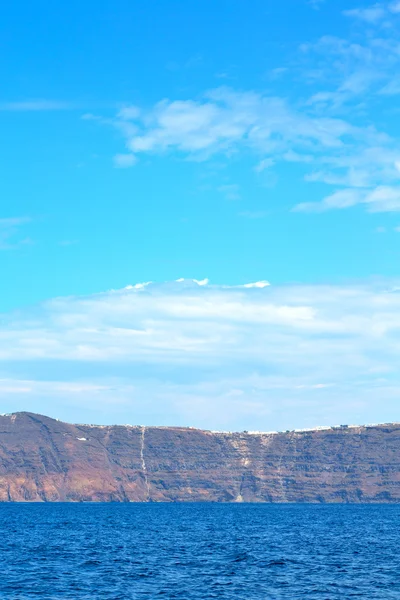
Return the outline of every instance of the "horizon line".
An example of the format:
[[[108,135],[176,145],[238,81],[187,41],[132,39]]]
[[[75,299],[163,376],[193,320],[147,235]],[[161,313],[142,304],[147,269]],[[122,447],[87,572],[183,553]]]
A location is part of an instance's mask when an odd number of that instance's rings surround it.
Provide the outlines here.
[[[121,427],[126,427],[136,429],[183,429],[196,431],[200,431],[213,434],[264,435],[276,435],[294,433],[321,432],[325,431],[346,430],[353,429],[382,427],[392,425],[400,425],[400,421],[395,421],[375,423],[359,424],[322,425],[309,428],[303,428],[289,429],[278,431],[269,431],[247,430],[238,431],[226,430],[219,430],[203,429],[198,427],[192,426],[164,425],[122,424],[117,423],[104,425],[89,423],[73,423],[38,413],[27,411],[17,411],[10,413],[0,413],[0,417],[16,417],[19,415],[33,415],[38,417],[42,417],[69,425],[98,428]]]

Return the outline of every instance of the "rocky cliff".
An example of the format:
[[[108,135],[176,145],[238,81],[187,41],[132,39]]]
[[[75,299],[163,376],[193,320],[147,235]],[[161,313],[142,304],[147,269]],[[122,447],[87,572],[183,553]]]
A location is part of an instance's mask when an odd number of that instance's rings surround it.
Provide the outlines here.
[[[185,428],[72,425],[31,413],[17,413],[0,417],[0,501],[132,501],[301,502],[400,502],[400,424],[336,428],[321,430],[278,433],[234,433],[214,432]]]

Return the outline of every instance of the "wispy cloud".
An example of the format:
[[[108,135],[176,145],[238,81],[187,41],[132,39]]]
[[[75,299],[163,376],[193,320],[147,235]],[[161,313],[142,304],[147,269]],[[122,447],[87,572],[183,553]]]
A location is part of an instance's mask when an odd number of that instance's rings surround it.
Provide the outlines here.
[[[118,154],[114,156],[114,165],[118,168],[128,168],[132,166],[136,163],[137,160],[134,154]]]
[[[142,119],[134,119],[134,124],[139,130],[127,139],[127,147],[137,155],[154,152],[176,151],[193,155],[203,160],[214,154],[234,151],[244,144],[259,153],[278,152],[292,150],[294,145],[307,146],[314,144],[328,148],[339,147],[342,143],[341,138],[346,135],[354,135],[358,130],[342,120],[311,116],[291,108],[285,100],[266,96],[253,92],[237,92],[230,88],[222,87],[207,92],[202,100],[161,101],[152,110],[142,114]]]
[[[371,24],[377,24],[389,18],[393,15],[400,13],[400,4],[399,0],[395,0],[392,2],[380,2],[364,7],[346,10],[342,12],[345,16],[352,17]]]
[[[261,156],[254,168],[257,173],[272,168],[279,163],[299,163],[306,169],[305,178],[309,182],[320,181],[333,186],[372,188],[392,185],[399,179],[396,165],[400,159],[400,144],[386,133],[380,132],[370,125],[360,126],[342,118],[316,115],[312,105],[300,111],[290,106],[286,100],[266,96],[253,92],[237,92],[229,88],[218,88],[207,93],[203,100],[165,101],[158,104],[149,112],[127,109],[122,118],[117,116],[112,123],[124,134],[129,153],[117,155],[114,160],[115,165],[121,167],[132,166],[142,154],[177,152],[197,160],[206,160],[216,154],[229,156],[246,148],[252,151],[255,156]],[[232,184],[223,184],[218,189],[231,199],[239,199],[239,190]],[[339,203],[324,203],[324,208],[340,208]],[[383,210],[389,205],[381,202],[379,207]],[[353,198],[361,197],[355,189]]]
[[[364,8],[359,8],[351,9],[343,11],[343,14],[349,17],[353,17],[369,23],[376,23],[382,20],[386,15],[387,11],[383,5],[378,3],[368,7]]]
[[[344,189],[337,191],[323,199],[321,202],[309,203],[302,203],[297,205],[294,210],[300,212],[322,212],[333,209],[339,209],[348,208],[360,204],[364,204],[369,212],[396,212],[400,211],[400,187],[380,186],[372,190],[364,190],[353,188]]]
[[[171,71],[175,71],[188,70],[201,66],[203,62],[203,57],[199,54],[195,54],[187,59],[186,61],[182,62],[173,61],[169,61],[166,66],[167,70]]]
[[[10,217],[6,218],[0,218],[0,228],[16,227],[27,223],[31,221],[31,217]]]
[[[389,9],[392,13],[397,14],[399,14],[400,12],[400,2],[399,0],[395,0],[389,4]]]
[[[302,44],[300,56],[303,62],[304,75],[316,90],[306,102],[326,112],[332,111],[332,114],[344,113],[346,105],[352,104],[358,115],[362,115],[367,110],[369,102],[380,89],[391,82],[396,68],[400,63],[397,39],[399,29],[398,18],[394,19],[391,14],[391,21],[395,21],[386,28],[384,36],[378,26],[371,26],[372,33],[363,32],[364,36],[357,35],[344,39],[333,36],[322,36],[317,42]],[[318,69],[315,73],[315,64],[318,64]]]
[[[258,173],[259,173],[274,166],[275,165],[275,161],[271,158],[270,157],[260,161],[256,166],[254,170]]]
[[[8,250],[15,249],[23,245],[31,243],[31,241],[28,237],[21,235],[21,228],[32,220],[28,217],[10,217],[8,218],[0,218],[0,250]]]
[[[23,403],[38,411],[50,394],[53,408],[60,404],[95,410],[97,401],[112,416],[121,410],[127,414],[139,407],[142,420],[154,422],[154,415],[171,422],[212,427],[266,429],[347,421],[394,420],[400,384],[398,370],[400,339],[400,296],[396,282],[385,281],[380,284],[270,286],[264,281],[238,286],[211,285],[205,281],[180,280],[170,283],[140,285],[87,297],[58,298],[18,314],[3,315],[0,330],[0,356],[3,365],[0,393],[15,410]]]
[[[375,230],[376,233],[380,233],[380,234],[384,233],[388,233],[392,231],[396,233],[399,233],[400,231],[400,226],[396,226],[392,228],[388,229],[387,227],[383,226],[378,226]]]
[[[325,35],[315,41],[302,44],[298,52],[296,77],[304,82],[301,101],[298,92],[293,99],[259,91],[239,90],[224,86],[209,90],[194,98],[164,99],[149,107],[130,105],[120,108],[114,118],[105,119],[91,115],[85,116],[118,129],[123,138],[126,151],[114,158],[114,166],[130,166],[143,156],[160,155],[175,155],[187,160],[206,161],[216,157],[223,162],[240,153],[254,158],[253,170],[258,173],[268,169],[277,173],[283,162],[287,173],[296,164],[295,177],[301,176],[307,184],[318,182],[330,187],[332,191],[323,193],[319,204],[302,203],[296,210],[335,210],[360,204],[370,211],[399,210],[396,198],[399,175],[396,165],[400,163],[400,140],[393,129],[384,130],[379,116],[393,95],[399,94],[400,84],[394,75],[400,68],[399,36],[400,32],[400,3],[396,0],[347,9],[342,19],[350,19],[350,32],[347,39]],[[221,181],[220,192],[226,184]]]

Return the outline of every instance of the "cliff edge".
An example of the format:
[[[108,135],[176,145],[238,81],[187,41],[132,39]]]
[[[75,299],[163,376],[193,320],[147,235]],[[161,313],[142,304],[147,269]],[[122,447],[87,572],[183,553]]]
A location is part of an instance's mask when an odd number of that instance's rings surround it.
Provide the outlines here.
[[[192,501],[237,502],[341,502],[400,502],[400,424],[342,427],[280,433],[246,433],[213,432],[188,428],[162,427],[72,425],[43,416],[25,412],[0,416],[0,501],[82,501],[185,502]]]

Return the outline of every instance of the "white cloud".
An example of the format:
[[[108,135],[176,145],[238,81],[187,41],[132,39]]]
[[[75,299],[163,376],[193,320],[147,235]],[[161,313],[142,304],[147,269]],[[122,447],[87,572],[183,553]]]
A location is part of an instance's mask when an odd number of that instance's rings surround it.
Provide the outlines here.
[[[294,150],[289,150],[289,151],[283,154],[283,159],[288,162],[300,163],[304,162],[305,163],[309,163],[313,162],[313,157],[312,155],[302,154],[297,154],[299,153],[292,151]]]
[[[200,286],[208,285],[209,281],[209,279],[207,278],[205,278],[201,280],[193,279],[193,282],[197,283]]]
[[[244,288],[261,288],[261,289],[270,285],[271,284],[267,281],[263,280],[264,281],[259,281],[252,283],[248,283],[243,285]]]
[[[389,6],[389,10],[393,13],[397,14],[400,13],[400,2],[399,0],[395,0],[395,1],[390,3]]]
[[[369,115],[372,119],[376,119],[376,109],[381,110],[374,101],[380,92],[387,95],[398,93],[394,74],[399,71],[400,55],[398,49],[399,30],[400,22],[395,13],[397,2],[389,6],[387,2],[365,7],[347,10],[344,14],[355,18],[353,24],[357,25],[361,22],[362,28],[350,28],[345,39],[330,35],[323,36],[315,42],[301,45],[302,66],[305,76],[313,87],[314,91],[308,101],[318,111],[328,114],[346,114],[350,105],[352,117]]]
[[[299,203],[293,210],[300,212],[320,212],[332,209],[348,208],[357,204],[363,201],[363,192],[356,189],[346,189],[337,191],[323,199],[321,202],[315,202]]]
[[[293,145],[308,146],[315,144],[327,148],[341,147],[343,136],[361,134],[359,130],[340,119],[317,117],[294,111],[283,99],[265,96],[254,92],[237,92],[229,88],[224,87],[209,91],[201,101],[185,100],[173,101],[165,100],[155,105],[153,109],[144,114],[140,123],[141,131],[128,137],[127,144],[133,153],[163,152],[173,150],[191,154],[204,159],[215,153],[235,150],[240,145],[246,145],[257,152],[284,151],[293,150]]]
[[[339,190],[328,196],[320,202],[300,203],[293,210],[300,212],[322,212],[333,209],[342,209],[351,207],[360,204],[364,204],[369,212],[395,212],[400,211],[400,187],[380,186],[372,190],[362,190],[354,188]]]
[[[238,92],[226,87],[210,90],[201,100],[162,101],[149,110],[140,112],[135,108],[131,115],[129,110],[113,121],[125,137],[127,146],[133,153],[117,155],[115,161],[118,166],[131,166],[137,156],[144,153],[179,152],[197,160],[204,160],[217,153],[230,154],[246,147],[255,154],[264,156],[254,169],[259,172],[272,166],[278,162],[299,163],[305,166],[318,164],[325,169],[309,174],[309,180],[321,179],[331,184],[368,186],[376,184],[381,178],[393,178],[395,160],[400,154],[389,137],[378,132],[372,126],[360,127],[336,117],[317,116],[311,112],[294,110],[286,100],[253,92]],[[217,187],[228,199],[235,200],[241,198],[237,184],[224,184]]]
[[[120,109],[117,116],[122,119],[127,120],[135,120],[139,118],[140,116],[140,111],[139,107],[131,105],[130,106],[126,106]]]
[[[378,116],[395,107],[386,104],[393,102],[392,96],[399,93],[398,81],[394,75],[400,68],[398,0],[361,7],[349,7],[344,14],[350,18],[348,37],[344,39],[330,35],[321,36],[316,42],[302,44],[295,63],[290,64],[293,81],[305,82],[300,93],[297,88],[293,99],[288,95],[284,98],[270,92],[237,90],[224,86],[209,90],[195,97],[166,98],[148,107],[127,106],[120,109],[114,118],[105,119],[89,116],[119,130],[130,153],[120,155],[120,166],[127,166],[139,155],[177,155],[186,160],[205,161],[217,156],[221,162],[241,153],[254,158],[254,172],[261,172],[275,165],[277,173],[283,172],[306,182],[321,182],[334,188],[323,194],[318,204],[300,203],[300,210],[326,210],[361,204],[371,211],[397,210],[396,189],[399,180],[397,165],[400,161],[400,143],[395,128],[387,126],[387,131],[381,130],[383,120]],[[230,199],[239,199],[239,190],[235,184],[225,183],[226,179],[216,188]],[[299,186],[298,195],[304,197],[304,189]],[[250,216],[251,211],[245,210],[239,214]],[[299,205],[299,200],[294,198],[293,203]],[[280,185],[277,177],[273,185]]]
[[[143,289],[152,283],[151,281],[148,282],[138,283],[134,285],[129,285],[124,288],[126,290],[136,289],[137,290]]]
[[[102,121],[102,118],[91,113],[85,113],[81,115],[81,119],[83,120],[92,121]]]
[[[394,78],[385,85],[383,86],[379,92],[381,95],[392,96],[399,95],[400,93],[400,79],[398,78]]]
[[[271,158],[267,158],[262,160],[256,165],[255,170],[255,171],[259,173],[273,166],[274,166],[275,163],[273,159]]]
[[[379,284],[269,286],[266,280],[240,286],[214,286],[203,280],[182,280],[163,284],[148,284],[86,297],[57,298],[33,309],[3,316],[0,328],[0,356],[2,363],[0,395],[10,411],[29,406],[31,410],[55,413],[58,405],[78,416],[78,409],[95,411],[97,406],[115,422],[122,418],[132,422],[132,414],[141,415],[141,422],[165,422],[213,427],[266,429],[308,425],[329,424],[338,420],[366,420],[395,419],[393,401],[400,388],[398,365],[400,354],[400,295],[395,281]]]
[[[372,212],[385,212],[400,211],[400,187],[381,186],[368,193],[364,201],[368,206],[368,210]]]
[[[366,8],[359,8],[347,10],[343,11],[343,14],[347,16],[356,18],[369,23],[375,23],[380,21],[387,15],[385,8],[380,4],[376,4]]]

